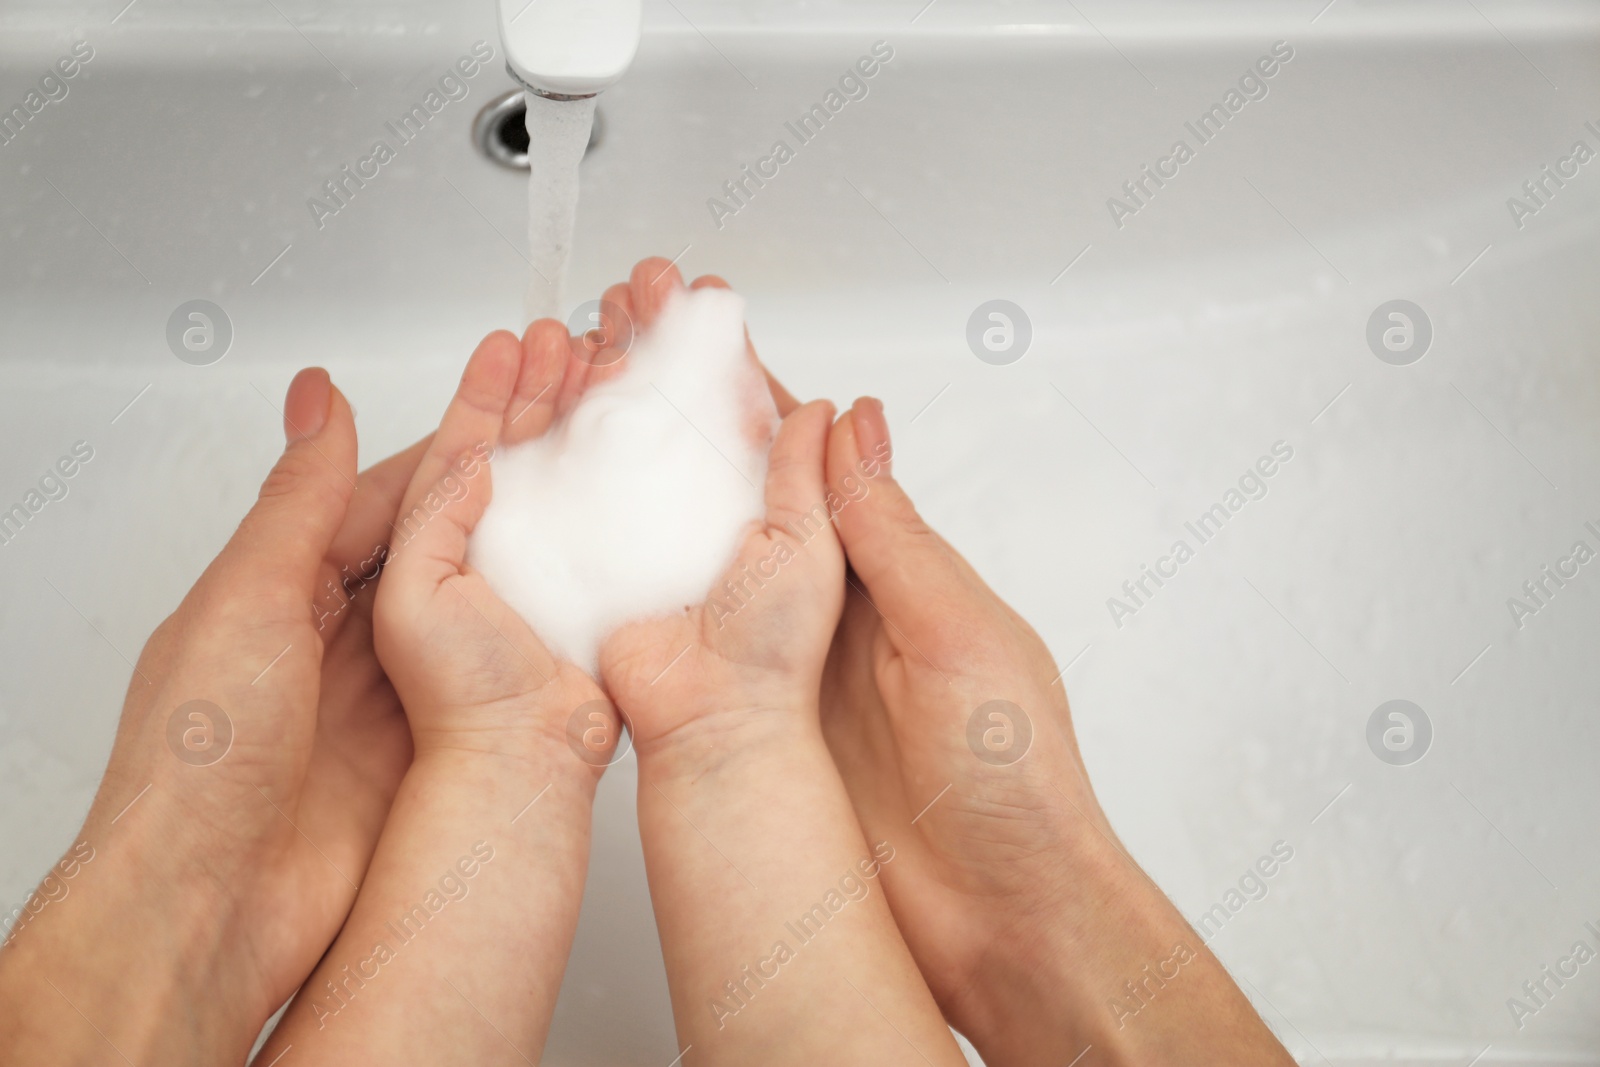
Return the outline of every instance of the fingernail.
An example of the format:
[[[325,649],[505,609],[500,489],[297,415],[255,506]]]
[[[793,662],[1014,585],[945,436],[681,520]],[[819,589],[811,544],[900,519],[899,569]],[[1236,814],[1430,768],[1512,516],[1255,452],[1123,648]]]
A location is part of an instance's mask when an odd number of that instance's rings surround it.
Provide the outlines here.
[[[300,371],[292,381],[286,396],[284,410],[284,430],[287,442],[291,444],[298,440],[317,435],[325,424],[330,410],[332,393],[331,381],[327,371],[321,368],[307,368]]]
[[[892,447],[882,402],[876,398],[864,397],[857,400],[852,409],[853,425],[857,442],[858,453],[861,459],[877,462],[885,472],[891,471]]]

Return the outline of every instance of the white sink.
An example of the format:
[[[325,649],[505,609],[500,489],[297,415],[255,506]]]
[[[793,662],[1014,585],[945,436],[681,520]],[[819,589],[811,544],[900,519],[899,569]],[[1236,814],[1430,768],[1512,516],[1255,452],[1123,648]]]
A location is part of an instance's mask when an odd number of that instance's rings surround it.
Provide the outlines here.
[[[1600,525],[1600,161],[1585,164],[1519,226],[1506,201],[1583,141],[1600,151],[1600,7],[1583,2],[1004,3],[730,3],[650,2],[637,65],[601,102],[606,137],[585,163],[572,293],[593,296],[644,254],[676,255],[686,274],[720,273],[749,296],[752,334],[768,362],[797,394],[885,398],[901,471],[929,517],[1044,635],[1066,672],[1089,770],[1123,840],[1195,922],[1281,840],[1294,858],[1209,941],[1302,1063],[1600,1063],[1600,964],[1586,967],[1518,1029],[1506,1002],[1600,921],[1599,783],[1600,571],[1587,566],[1518,627],[1506,602]],[[104,765],[132,655],[230,533],[279,447],[276,402],[297,367],[324,363],[354,401],[368,460],[404,445],[433,426],[467,352],[491,327],[516,325],[524,283],[525,184],[477,154],[468,135],[476,109],[508,88],[490,4],[251,2],[0,2],[0,106],[9,109],[80,39],[95,55],[0,153],[0,510],[81,439],[95,457],[0,553],[0,902],[18,903],[71,839]],[[604,780],[585,911],[545,1063],[661,1066],[677,1052],[637,841],[631,760]],[[318,229],[308,202],[481,40],[497,58]],[[235,332],[225,359],[194,367],[168,350],[167,318],[193,298],[220,304]],[[1433,724],[1427,757],[1395,767],[1368,750],[1367,721],[1389,699],[1415,701]],[[968,317],[989,299],[1013,301],[1031,320],[1031,347],[1009,366],[982,362],[967,345]],[[1368,348],[1368,318],[1394,299],[1420,306],[1433,334],[1421,360],[1396,366]],[[787,129],[881,40],[894,56],[808,144]],[[1294,54],[1207,144],[1186,130],[1281,40]],[[1186,529],[1281,440],[1294,452],[1206,544]],[[731,215],[706,204],[780,138],[794,154]],[[1106,203],[1183,138],[1194,155],[1119,222]],[[1106,604],[1183,537],[1196,552],[1128,615]]]

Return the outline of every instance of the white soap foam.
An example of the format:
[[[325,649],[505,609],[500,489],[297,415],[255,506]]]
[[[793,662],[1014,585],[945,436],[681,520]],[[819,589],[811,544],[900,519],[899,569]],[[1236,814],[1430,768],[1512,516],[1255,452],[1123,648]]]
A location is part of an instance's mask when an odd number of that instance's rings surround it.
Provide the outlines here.
[[[566,315],[564,285],[574,232],[579,190],[579,168],[590,138],[597,98],[557,101],[526,92],[526,126],[529,138],[529,243],[532,271],[525,301],[525,314],[528,321],[544,317],[562,318]]]
[[[589,390],[570,414],[541,438],[501,448],[492,460],[492,498],[469,543],[468,559],[500,597],[527,621],[553,652],[595,674],[601,640],[625,621],[673,613],[704,600],[752,525],[763,518],[767,453],[778,419],[763,377],[746,353],[742,298],[725,289],[703,289],[674,295],[649,333],[635,338],[622,374]]]

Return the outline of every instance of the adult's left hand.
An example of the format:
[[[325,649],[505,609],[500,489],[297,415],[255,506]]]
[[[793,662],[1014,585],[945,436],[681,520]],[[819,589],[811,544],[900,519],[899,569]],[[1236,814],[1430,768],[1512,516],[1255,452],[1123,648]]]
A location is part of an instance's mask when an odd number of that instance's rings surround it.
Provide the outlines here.
[[[109,765],[76,845],[49,875],[0,956],[0,1061],[11,1063],[150,1062],[181,1064],[242,1063],[264,1022],[308,975],[346,918],[412,749],[405,716],[373,653],[371,615],[375,579],[400,499],[428,442],[422,442],[357,476],[357,439],[351,408],[322,369],[298,373],[285,398],[286,448],[234,536],[145,645],[130,682]]]

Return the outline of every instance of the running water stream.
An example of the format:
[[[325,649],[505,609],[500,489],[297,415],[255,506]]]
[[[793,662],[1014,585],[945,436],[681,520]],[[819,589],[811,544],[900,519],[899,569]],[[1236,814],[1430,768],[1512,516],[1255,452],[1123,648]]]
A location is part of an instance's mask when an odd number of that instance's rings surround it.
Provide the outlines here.
[[[544,317],[566,318],[565,280],[571,250],[579,192],[579,168],[589,141],[596,105],[595,96],[569,100],[554,100],[527,92],[526,126],[529,138],[529,254],[532,271],[525,301],[526,321]]]

